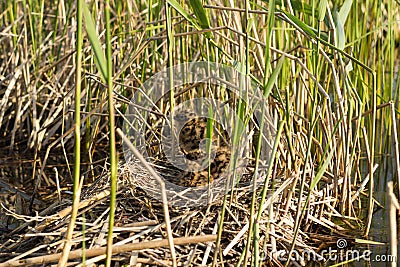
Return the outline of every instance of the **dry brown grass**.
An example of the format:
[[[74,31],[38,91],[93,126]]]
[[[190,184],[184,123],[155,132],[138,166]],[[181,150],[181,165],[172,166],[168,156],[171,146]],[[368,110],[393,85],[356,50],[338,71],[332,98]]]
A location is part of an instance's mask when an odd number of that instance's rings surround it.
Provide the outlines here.
[[[390,123],[386,132],[384,112],[390,105],[392,109],[390,120],[396,122],[398,102],[387,104],[389,100],[398,101],[398,94],[392,98],[386,89],[380,95],[375,91],[385,78],[370,73],[368,68],[353,61],[353,73],[345,72],[349,59],[347,55],[320,43],[283,12],[277,12],[269,58],[272,68],[276,67],[280,58],[285,57],[285,62],[268,99],[277,120],[284,121],[286,125],[280,139],[272,174],[266,178],[266,164],[256,173],[260,179],[269,182],[265,202],[260,204],[260,188],[255,195],[255,211],[261,210],[261,220],[254,221],[257,212],[250,214],[253,196],[248,184],[230,190],[224,203],[221,199],[198,208],[169,207],[173,238],[196,237],[187,244],[175,245],[179,266],[210,265],[215,257],[217,265],[234,266],[244,256],[248,241],[251,257],[248,262],[253,265],[255,247],[259,248],[263,266],[281,266],[285,263],[277,259],[272,252],[278,250],[290,251],[292,246],[298,251],[312,250],[317,253],[328,247],[335,247],[337,238],[345,238],[351,244],[371,222],[363,218],[366,195],[376,155],[389,154],[398,159],[396,149],[383,150],[396,134],[396,124]],[[0,266],[12,266],[21,258],[26,259],[60,252],[70,213],[73,150],[75,47],[75,1],[59,1],[58,6],[45,3],[43,12],[38,5],[24,6],[22,2],[5,1],[1,4],[0,49],[0,191],[3,197],[0,218]],[[105,255],[95,256],[88,251],[105,245],[108,213],[108,129],[106,90],[98,72],[89,42],[85,38],[83,55],[84,74],[81,109],[83,115],[81,128],[83,153],[81,172],[86,182],[74,235],[74,249],[88,252],[85,264],[103,262]],[[172,53],[174,63],[207,60],[238,67],[245,65],[246,39],[249,50],[250,74],[262,86],[264,77],[270,77],[271,71],[266,73],[265,40],[268,26],[264,2],[250,14],[249,39],[244,32],[244,10],[241,2],[234,9],[226,4],[224,8],[214,1],[207,9],[212,28],[198,30],[179,13],[173,10],[174,47]],[[126,1],[113,7],[113,51],[115,94],[118,127],[123,127],[124,115],[131,98],[143,83],[167,65],[168,57],[164,7],[156,6],[151,10],[143,1]],[[120,162],[114,245],[149,242],[166,238],[165,218],[161,204],[138,186],[151,175],[136,161],[124,162],[122,143],[119,139]],[[116,254],[114,260],[122,264],[135,263],[145,266],[170,266],[170,251],[166,245],[154,247]],[[383,28],[367,34],[371,40],[365,47],[356,45],[352,55],[365,64],[372,65],[366,47],[383,34]],[[93,11],[99,35],[103,38],[104,21],[102,17],[103,5],[95,1],[97,9]],[[248,230],[252,219],[259,228],[259,239],[254,243],[249,239]],[[251,159],[242,180],[254,176],[254,154],[249,154]],[[311,15],[288,8],[288,12],[311,24]],[[219,248],[215,241],[222,209],[226,210],[223,220]],[[255,124],[248,128],[249,140],[255,139]],[[393,175],[399,171],[398,160],[393,162]],[[211,239],[206,241],[195,239],[203,234]],[[373,116],[377,116],[381,124],[376,125]],[[323,33],[331,34],[326,24]],[[81,259],[70,261],[78,266]],[[375,59],[376,50],[371,52]]]

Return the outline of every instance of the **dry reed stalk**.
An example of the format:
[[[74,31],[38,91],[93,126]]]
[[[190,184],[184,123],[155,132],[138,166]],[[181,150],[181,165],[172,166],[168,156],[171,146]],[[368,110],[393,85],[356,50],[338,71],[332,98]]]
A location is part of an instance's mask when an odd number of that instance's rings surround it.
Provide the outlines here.
[[[123,252],[127,252],[131,251],[149,249],[162,247],[169,246],[169,240],[158,240],[152,241],[130,244],[115,246],[114,244],[112,248],[112,253],[115,254]],[[62,253],[57,253],[59,254],[54,254],[45,256],[35,257],[28,259],[21,260],[15,261],[9,261],[2,263],[0,263],[0,267],[21,266],[31,265],[36,264],[41,264],[53,262],[58,261]],[[193,243],[205,243],[215,241],[217,235],[204,235],[202,236],[197,236],[177,238],[173,238],[173,243],[177,245],[183,245]],[[106,248],[104,247],[102,248],[89,249],[84,252],[87,257],[93,257],[105,254]],[[82,249],[78,249],[70,252],[68,256],[68,260],[82,258],[83,253]]]
[[[133,145],[123,132],[118,128],[116,131],[121,137],[126,144],[128,145],[129,149],[133,152],[135,156],[158,182],[161,188],[163,208],[165,221],[167,228],[168,243],[170,248],[172,259],[173,265],[176,266],[176,256],[174,244],[174,240],[172,236],[172,232],[170,218],[168,208],[168,202],[166,190],[164,181],[154,169],[150,165]]]
[[[397,184],[399,185],[400,183],[400,158],[399,145],[397,128],[395,107],[393,102],[390,102],[390,108],[393,133],[393,141],[394,153],[395,169],[394,173],[396,173],[397,177]],[[398,185],[399,195],[400,193],[400,185],[399,187]]]
[[[297,248],[304,246],[303,239],[307,238],[311,248],[319,241],[327,242],[323,236],[317,236],[315,232],[331,231],[339,236],[344,231],[331,222],[339,218],[351,230],[359,229],[358,206],[362,201],[378,165],[370,163],[369,174],[362,173],[365,153],[370,161],[386,151],[371,134],[376,125],[371,128],[369,114],[384,120],[384,116],[377,116],[375,111],[390,106],[393,148],[393,173],[400,177],[396,107],[398,92],[393,93],[393,72],[390,81],[385,77],[388,70],[377,56],[383,50],[392,47],[387,41],[395,24],[390,15],[398,13],[398,6],[390,9],[384,4],[379,12],[367,18],[359,11],[374,4],[369,2],[353,7],[350,13],[354,17],[361,18],[359,25],[378,25],[373,32],[363,26],[357,29],[356,40],[353,35],[354,25],[346,24],[346,40],[354,42],[346,44],[344,51],[331,46],[337,40],[335,20],[328,6],[326,19],[330,25],[322,25],[320,36],[314,31],[316,18],[288,2],[281,12],[273,13],[277,22],[273,27],[273,45],[270,49],[272,66],[284,55],[286,69],[268,101],[274,104],[281,119],[286,120],[285,138],[282,138],[276,163],[280,180],[291,179],[292,184],[283,187],[280,195],[275,195],[273,215],[279,220],[269,228],[261,223],[261,239],[266,245],[265,254],[273,256],[270,252],[270,247],[287,248],[293,241],[293,214],[304,202],[326,149],[336,147],[332,161],[317,187],[312,190],[306,218],[301,224],[302,233],[296,243]],[[7,239],[0,247],[6,257],[25,257],[33,253],[45,255],[47,251],[56,252],[59,239],[45,246],[54,233],[65,231],[69,199],[65,194],[70,177],[69,162],[72,149],[72,97],[74,90],[75,54],[74,26],[70,22],[76,6],[61,2],[59,6],[44,4],[43,10],[24,6],[19,2],[6,1],[0,18],[6,27],[1,28],[0,79],[0,125],[4,135],[0,140],[3,152],[12,150],[25,155],[11,160],[1,154],[0,165],[1,177],[10,177],[26,187],[20,190],[18,201],[24,203],[31,183],[36,181],[41,202],[47,202],[46,196],[57,197],[44,190],[59,189],[63,201],[62,206],[55,202],[43,211],[38,207],[40,217],[49,216],[49,220],[34,224],[39,217],[24,217],[13,210],[7,218],[23,223],[6,235]],[[197,29],[177,11],[172,9],[171,24],[175,46],[170,56],[177,62],[189,60],[213,60],[239,67],[250,60],[252,78],[256,80],[270,76],[266,70],[265,43],[268,11],[264,2],[255,10],[242,6],[220,6],[215,2],[205,6],[211,22],[210,29]],[[126,102],[145,80],[162,68],[167,60],[165,17],[165,7],[155,5],[150,8],[145,2],[129,2],[114,9],[113,60],[115,64],[115,91],[119,114],[123,114]],[[81,104],[85,116],[79,127],[86,138],[88,155],[91,181],[98,179],[97,167],[108,157],[103,151],[108,130],[106,116],[104,87],[94,66],[89,46],[83,47],[85,72]],[[137,238],[152,240],[164,237],[161,225],[145,228],[125,227],[124,223],[134,223],[141,220],[157,222],[163,215],[163,207],[156,201],[142,194],[137,184],[123,185],[120,190],[120,221],[115,234],[125,242],[131,242]],[[220,262],[239,258],[246,240],[246,220],[250,219],[247,188],[231,193],[226,215],[230,219],[222,224],[224,241],[221,247]],[[197,212],[187,210],[174,217],[171,209],[171,234],[180,236],[214,232],[221,207],[219,202]],[[77,247],[81,245],[84,231],[86,244],[104,241],[104,234],[98,229],[105,229],[104,219],[108,213],[104,199],[86,195],[81,203],[79,219],[86,218],[87,229],[74,233]],[[214,252],[213,244],[206,246],[176,247],[176,257],[186,259],[194,264],[208,263]],[[170,253],[166,248],[138,254],[137,260],[149,265],[173,263],[160,260]],[[315,131],[310,125],[310,103],[316,103],[318,116]],[[376,67],[378,76],[370,83],[371,68],[360,67],[360,62]],[[373,45],[377,39],[383,44],[375,50],[362,42],[368,39]],[[95,15],[97,29],[104,29],[103,19],[99,13]],[[195,22],[199,18],[187,4],[184,9]],[[305,191],[299,196],[299,179],[304,173]],[[313,155],[305,161],[308,143],[312,141]],[[381,99],[372,99],[370,95],[378,93],[371,89],[382,88]],[[123,171],[120,176],[139,175],[140,171]],[[374,145],[382,151],[364,150],[363,139],[369,148]],[[0,180],[0,185],[10,195],[20,189],[10,190]],[[253,24],[243,27],[245,12]],[[263,208],[262,222],[267,221],[269,209]],[[34,156],[24,154],[27,147],[34,147]],[[389,25],[389,34],[384,35],[380,25]],[[348,60],[354,63],[353,72],[347,72]],[[313,97],[313,82],[318,88],[317,98]],[[196,253],[203,249],[208,250],[200,259]],[[109,192],[106,185],[101,185],[99,191]],[[282,265],[275,257],[269,264]],[[319,68],[314,68],[313,60],[320,61]],[[345,196],[348,200],[341,202],[340,196]],[[308,25],[303,27],[295,18]],[[60,215],[59,219],[53,219],[53,215]],[[141,232],[128,237],[131,232]],[[25,230],[30,225],[33,231]],[[357,48],[349,52],[348,47]]]
[[[391,266],[393,267],[397,266],[398,259],[397,230],[397,216],[398,212],[400,209],[400,205],[393,191],[393,181],[389,181],[387,185],[387,199],[389,212],[390,246],[390,254],[392,257],[393,261],[391,261]]]

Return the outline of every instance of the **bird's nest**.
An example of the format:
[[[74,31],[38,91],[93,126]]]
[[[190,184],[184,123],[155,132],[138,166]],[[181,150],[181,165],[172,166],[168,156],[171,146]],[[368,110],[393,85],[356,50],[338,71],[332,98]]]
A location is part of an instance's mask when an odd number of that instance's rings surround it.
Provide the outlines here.
[[[119,252],[114,255],[113,260],[121,263],[142,266],[170,266],[172,258],[176,258],[179,266],[190,266],[210,265],[215,258],[217,265],[231,266],[238,263],[245,250],[249,230],[255,226],[248,220],[256,218],[250,214],[252,194],[248,187],[234,187],[226,195],[225,202],[221,199],[197,208],[187,208],[180,206],[170,206],[169,211],[170,223],[175,249],[173,257],[166,239],[167,229],[162,204],[151,197],[137,184],[138,179],[142,181],[150,176],[139,162],[131,162],[120,165],[118,176],[117,202],[114,233],[114,251]],[[307,219],[302,223],[301,230],[294,240],[297,199],[294,186],[299,178],[299,174],[294,173],[278,176],[276,171],[272,179],[274,187],[266,192],[267,197],[262,206],[258,205],[261,195],[255,199],[255,210],[261,210],[259,218],[254,221],[259,231],[260,260],[265,265],[282,266],[282,251],[289,251],[293,243],[296,251],[313,251],[317,256],[319,250],[332,244],[332,238],[323,232],[336,232],[342,228],[327,221],[332,211],[323,203],[333,203],[337,200],[332,197],[327,198],[324,192],[329,188],[329,184],[319,190],[314,190],[310,198]],[[71,199],[63,199],[60,203],[56,202],[35,216],[19,216],[2,205],[3,212],[19,221],[21,225],[9,233],[3,233],[1,249],[1,258],[5,260],[0,266],[22,266],[26,264],[47,264],[58,260],[62,247],[70,218]],[[73,236],[69,263],[79,265],[82,261],[82,252],[86,257],[86,265],[104,261],[109,211],[109,175],[105,174],[89,187],[83,190],[77,221]],[[256,260],[249,251],[249,261]],[[300,199],[303,203],[308,196],[304,194]],[[222,231],[218,242],[216,242],[220,227]],[[298,263],[302,264],[302,259],[296,259]]]
[[[181,177],[182,169],[180,165],[172,164],[167,154],[170,141],[159,144],[153,150],[152,139],[161,139],[165,132],[153,129],[152,115],[157,114],[159,107],[169,105],[156,99],[139,107],[139,99],[150,99],[152,86],[149,91],[133,102],[125,115],[130,124],[124,126],[125,135],[121,132],[125,143],[135,142],[135,146],[125,147],[125,161],[119,164],[117,202],[113,243],[114,261],[124,264],[147,266],[169,266],[176,261],[179,266],[207,266],[211,264],[229,266],[242,263],[254,265],[255,260],[266,266],[272,265],[281,266],[288,258],[288,253],[295,250],[299,256],[304,252],[315,260],[322,260],[318,253],[333,243],[331,234],[342,237],[345,229],[333,223],[331,219],[332,215],[341,216],[337,210],[339,201],[335,196],[337,180],[328,170],[318,177],[318,187],[307,186],[317,179],[314,167],[309,162],[302,162],[303,157],[296,157],[300,165],[304,163],[305,167],[301,169],[288,163],[287,150],[296,155],[303,155],[307,142],[306,134],[291,134],[292,138],[299,146],[290,148],[284,138],[275,137],[276,120],[274,116],[267,118],[265,114],[277,112],[265,106],[267,102],[260,96],[247,94],[245,99],[253,99],[247,107],[254,109],[248,117],[243,116],[243,127],[237,127],[238,121],[226,103],[238,104],[233,100],[245,96],[235,95],[235,88],[223,98],[225,102],[219,101],[212,96],[197,101],[190,98],[191,91],[185,91],[184,100],[191,105],[185,106],[179,101],[178,116],[181,109],[195,111],[202,117],[207,117],[211,109],[218,115],[220,125],[232,138],[227,143],[231,144],[229,168],[218,179],[204,186],[196,187],[181,186],[174,182],[174,177]],[[6,260],[0,266],[13,266],[31,264],[46,264],[57,261],[62,250],[71,213],[71,197],[58,200],[34,216],[20,216],[5,205],[1,207],[8,218],[14,218],[19,224],[14,230],[4,233],[1,242],[1,258]],[[77,220],[71,242],[73,251],[69,255],[69,262],[79,265],[84,259],[86,265],[104,261],[109,215],[110,176],[107,171],[95,182],[82,190]],[[258,140],[263,148],[256,166],[254,156]],[[168,117],[165,125],[169,125],[174,116],[161,109],[160,117]],[[290,261],[303,265],[307,259],[293,256]],[[263,130],[261,121],[272,127],[274,131]],[[257,113],[256,104],[261,105],[257,108],[263,112]],[[271,149],[276,154],[270,155]]]

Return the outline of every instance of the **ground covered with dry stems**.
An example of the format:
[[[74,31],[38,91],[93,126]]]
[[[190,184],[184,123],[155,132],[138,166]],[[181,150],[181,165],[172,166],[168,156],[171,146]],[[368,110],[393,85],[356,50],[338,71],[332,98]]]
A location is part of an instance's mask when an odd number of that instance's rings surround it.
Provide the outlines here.
[[[76,1],[58,1],[55,5],[47,3],[3,1],[0,6],[0,169],[0,266],[49,266],[57,263],[64,248],[73,199],[74,147],[75,103],[80,103],[80,172],[82,184],[78,215],[71,242],[72,248],[68,263],[76,266],[104,264],[110,208],[109,140],[110,126],[107,93],[99,52],[104,50],[106,26],[111,28],[113,95],[116,125],[124,134],[117,135],[118,165],[118,184],[112,259],[114,265],[151,266],[228,266],[305,266],[309,259],[300,257],[287,260],[290,252],[312,254],[313,260],[323,264],[329,259],[322,252],[332,248],[338,251],[352,248],[357,238],[367,238],[374,212],[384,206],[373,199],[374,186],[386,186],[386,182],[374,182],[374,174],[382,172],[395,181],[400,174],[397,126],[398,114],[399,78],[395,71],[399,26],[393,19],[400,14],[399,8],[390,1],[377,9],[367,1],[348,10],[348,1],[337,7],[329,1],[316,12],[316,7],[295,1],[275,1],[254,3],[210,1],[207,6],[191,0],[184,5],[172,0],[167,2],[137,1],[116,1],[111,6],[111,23],[105,25],[103,0],[87,3],[88,11],[84,20],[82,66],[77,63]],[[183,112],[200,112],[199,119],[184,120],[181,127],[193,126],[187,134],[161,143],[165,133],[173,134],[166,125],[174,126],[174,107],[182,107],[182,102],[191,104]],[[189,77],[167,68],[186,62],[188,70],[200,62],[213,62],[212,71],[191,81]],[[176,148],[184,164],[172,166],[168,154]],[[82,70],[81,99],[75,99],[76,74]],[[127,144],[131,140],[147,162],[142,162]],[[165,180],[165,193],[159,181],[158,175]],[[173,84],[172,80],[184,80],[186,84]],[[182,141],[183,146],[173,147],[175,141]],[[200,97],[208,101],[198,103],[193,100]],[[154,85],[160,85],[156,95]],[[169,203],[161,202],[165,195]],[[90,32],[96,36],[99,47]],[[382,60],[382,54],[391,56]],[[148,168],[156,170],[155,176]]]

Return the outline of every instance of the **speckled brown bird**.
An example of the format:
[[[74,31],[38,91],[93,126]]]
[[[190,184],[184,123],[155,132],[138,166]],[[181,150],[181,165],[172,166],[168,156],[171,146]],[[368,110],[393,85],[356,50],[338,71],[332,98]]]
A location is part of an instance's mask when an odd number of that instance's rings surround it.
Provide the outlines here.
[[[146,134],[146,139],[148,143],[147,152],[153,159],[157,169],[160,167],[161,174],[169,181],[177,185],[188,187],[204,186],[221,177],[228,167],[231,155],[229,138],[228,134],[218,122],[214,121],[211,142],[211,150],[209,156],[206,149],[207,135],[207,117],[198,116],[193,112],[185,110],[174,113],[172,126],[175,131],[171,131],[170,127],[166,127],[167,123],[164,117],[158,120],[152,120],[148,122],[151,127]],[[176,158],[173,165],[171,160],[173,154]],[[176,143],[172,143],[173,135]]]
[[[210,155],[209,156],[206,149],[207,125],[207,118],[198,116],[191,112],[182,112],[174,115],[175,128],[180,129],[178,137],[179,147],[185,158],[186,168],[174,179],[174,183],[181,186],[190,187],[204,186],[221,177],[222,173],[226,171],[229,164],[231,153],[229,145],[229,141],[227,141],[227,133],[224,131],[220,132],[219,129],[222,129],[218,123],[214,121],[211,142],[212,140]]]

